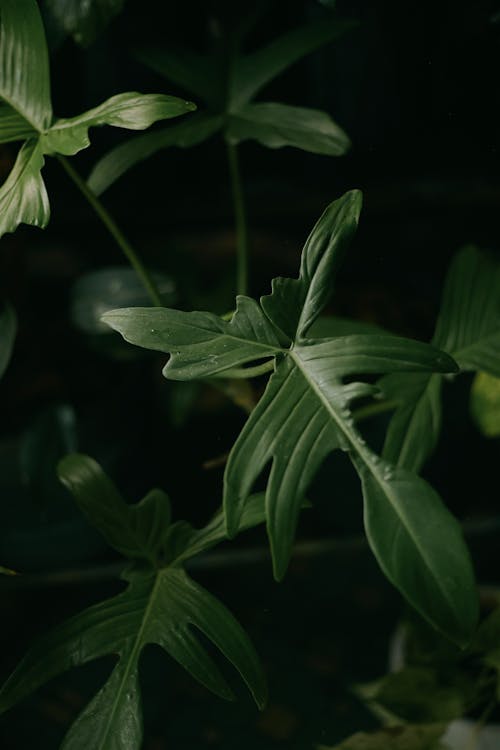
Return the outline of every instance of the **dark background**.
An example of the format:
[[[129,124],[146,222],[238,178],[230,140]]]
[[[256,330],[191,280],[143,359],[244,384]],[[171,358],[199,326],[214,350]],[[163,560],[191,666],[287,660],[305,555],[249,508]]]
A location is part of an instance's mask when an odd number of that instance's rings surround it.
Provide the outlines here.
[[[335,12],[358,23],[336,42],[298,63],[269,86],[258,98],[327,110],[350,136],[353,148],[342,158],[318,156],[287,148],[274,151],[246,142],[239,149],[252,231],[252,294],[265,293],[274,274],[295,275],[302,243],[324,207],[346,190],[359,187],[365,195],[361,226],[338,283],[332,310],[425,340],[431,335],[446,267],[459,246],[472,242],[497,254],[499,245],[498,213],[500,6],[499,2],[339,2]],[[170,494],[176,515],[201,525],[218,505],[223,467],[207,470],[202,464],[228,451],[245,417],[227,398],[209,388],[202,389],[180,425],[173,424],[172,402],[181,397],[159,374],[164,358],[142,353],[125,354],[116,339],[85,336],[70,320],[73,284],[87,272],[122,263],[119,251],[55,161],[49,159],[44,173],[51,198],[52,220],[45,232],[25,227],[1,239],[0,287],[19,313],[20,329],[13,360],[0,390],[0,456],[2,500],[1,563],[26,572],[83,571],[115,560],[84,522],[54,478],[57,458],[69,448],[88,452],[102,463],[132,502],[157,484]],[[234,707],[212,698],[166,659],[145,655],[144,682],[147,749],[261,747],[312,748],[316,742],[332,743],[373,722],[349,691],[352,681],[371,679],[385,669],[387,641],[402,606],[365,550],[347,545],[331,555],[296,559],[283,585],[272,583],[269,562],[194,573],[240,617],[262,655],[271,683],[271,707],[259,718],[245,697]],[[232,308],[234,237],[224,145],[218,138],[195,148],[161,152],[123,177],[102,198],[150,266],[172,276],[178,307],[207,307],[221,313]],[[186,95],[133,59],[131,49],[146,44],[176,42],[206,50],[210,19],[217,17],[228,30],[241,10],[240,4],[218,2],[162,2],[127,0],[124,12],[91,47],[83,51],[49,25],[54,106],[58,116],[72,116],[123,90]],[[464,520],[496,515],[498,442],[481,438],[468,418],[468,381],[460,381],[446,389],[444,438],[425,472],[453,510]],[[0,735],[4,748],[54,747],[109,665],[85,667],[58,680],[3,719]],[[3,642],[10,644],[3,671],[7,675],[35,633],[117,589],[119,584],[77,582],[70,586],[4,587]],[[361,532],[361,503],[357,481],[341,455],[327,461],[310,492],[316,507],[304,515],[299,538],[351,538]],[[271,3],[248,41],[251,49],[296,25],[331,12],[313,0]],[[93,147],[71,162],[85,176],[99,156],[130,135],[111,128],[91,131]],[[496,584],[496,538],[492,532],[479,542],[470,540],[480,581]],[[0,151],[2,174],[8,174],[16,150],[9,146]],[[232,545],[266,545],[261,529]],[[380,441],[382,423],[371,437]]]

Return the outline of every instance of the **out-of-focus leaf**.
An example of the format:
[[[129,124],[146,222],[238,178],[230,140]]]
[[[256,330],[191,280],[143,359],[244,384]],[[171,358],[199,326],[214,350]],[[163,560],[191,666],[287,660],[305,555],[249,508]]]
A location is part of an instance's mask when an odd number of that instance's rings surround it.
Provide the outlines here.
[[[466,247],[457,254],[450,267],[445,284],[441,307],[432,343],[450,354],[459,365],[461,371],[480,370],[493,377],[500,377],[500,264],[473,247]],[[441,416],[440,394],[442,378],[438,375],[421,376],[401,374],[387,376],[380,381],[379,385],[386,398],[400,400],[400,405],[393,416],[387,433],[383,454],[388,460],[415,471],[419,471],[435,447],[440,432]]]
[[[124,0],[46,0],[47,6],[59,25],[64,29],[65,33],[72,36],[77,43],[83,46],[87,46],[95,40],[113,18],[121,12],[124,6]]]
[[[305,26],[301,26],[286,33],[274,40],[269,44],[253,53],[239,59],[236,64],[233,73],[230,100],[230,110],[234,110],[245,104],[259,92],[264,86],[297,61],[340,36],[353,26],[353,22],[331,19],[321,19]]]
[[[350,144],[348,137],[340,127],[325,113],[318,110],[273,103],[247,104],[229,117],[226,139],[231,143],[237,143],[248,139],[255,140],[269,148],[276,148],[291,146],[309,152],[333,156],[338,156],[346,152]]]
[[[238,297],[237,311],[229,323],[209,313],[187,313],[159,308],[114,310],[103,319],[132,343],[171,354],[163,373],[168,378],[189,380],[210,375],[234,373],[234,369],[265,358],[274,358],[274,370],[266,389],[230,452],[224,479],[224,503],[228,533],[234,536],[255,480],[272,463],[266,490],[266,517],[276,578],[282,578],[287,567],[301,504],[309,484],[326,454],[339,448],[348,451],[362,481],[367,538],[385,574],[435,627],[461,645],[467,642],[477,619],[477,597],[471,564],[458,524],[429,485],[409,472],[397,468],[372,453],[355,427],[351,408],[354,400],[374,394],[374,386],[363,382],[342,382],[346,376],[383,372],[454,372],[457,367],[450,357],[434,347],[394,336],[361,334],[327,339],[309,339],[308,332],[332,294],[333,280],[358,219],[362,197],[355,190],[329,206],[315,226],[303,250],[299,279],[274,279],[271,295],[261,298],[261,305],[245,297]],[[444,533],[448,544],[441,544]]]
[[[42,131],[50,126],[52,117],[48,56],[42,22],[37,4],[32,0],[2,0],[0,8],[0,97],[14,112],[17,116],[20,127],[20,137],[27,127],[26,122],[34,131]],[[10,119],[11,127],[14,114],[8,112],[6,107],[2,107],[0,114]],[[0,119],[0,133],[2,128]]]
[[[327,338],[339,336],[346,336],[354,334],[388,334],[383,328],[375,324],[357,320],[330,315],[322,315],[314,321],[309,330],[310,337],[315,338]]]
[[[147,304],[149,299],[135,271],[127,267],[118,266],[99,270],[83,275],[73,286],[71,292],[71,317],[76,326],[86,333],[93,334],[109,334],[110,328],[101,321],[101,316],[107,311],[123,306],[139,306]],[[172,279],[162,274],[153,273],[152,277],[163,303],[171,306],[176,300],[175,286]]]
[[[386,727],[370,733],[358,732],[334,747],[319,746],[317,750],[448,750],[440,741],[446,731],[446,723],[435,723],[430,725],[408,724]]]
[[[471,414],[476,424],[482,433],[488,437],[498,437],[500,434],[500,378],[488,374],[483,372],[478,372],[475,377],[471,389],[470,406]]]
[[[158,48],[151,47],[136,50],[135,57],[140,61],[170,81],[178,85],[184,90],[193,94],[200,100],[209,105],[215,104],[217,96],[223,83],[218,75],[211,59],[196,53],[186,48],[177,48],[169,42],[168,47]]]
[[[153,490],[136,505],[127,505],[112,482],[92,458],[75,453],[64,458],[59,467],[60,478],[73,494],[79,506],[111,544],[134,561],[124,576],[129,585],[124,592],[75,616],[36,642],[0,691],[0,711],[6,710],[53,677],[71,668],[109,654],[117,655],[119,660],[106,683],[79,716],[67,735],[62,746],[68,750],[78,750],[85,746],[103,750],[139,750],[142,740],[142,713],[139,678],[139,663],[142,650],[147,644],[157,644],[202,684],[223,698],[233,699],[233,692],[197,636],[197,631],[212,642],[241,675],[259,707],[263,707],[267,694],[265,679],[256,653],[246,634],[230,612],[216,599],[188,577],[181,565],[182,561],[216,544],[226,538],[223,520],[219,512],[205,529],[196,530],[184,522],[170,523],[170,504],[161,490]],[[243,526],[249,527],[260,523],[264,516],[262,497],[255,497],[249,504]]]
[[[187,148],[200,144],[219,130],[223,120],[222,116],[201,113],[190,117],[165,129],[154,131],[126,141],[106,154],[93,168],[88,179],[88,185],[96,195],[100,195],[121,176],[131,168],[163,148],[167,148],[171,146]]]
[[[0,188],[0,237],[5,233],[14,232],[19,225],[23,223],[44,228],[48,223],[50,216],[50,209],[47,192],[41,174],[41,170],[44,164],[44,159],[40,145],[37,140],[33,139],[25,142],[18,154],[15,164],[7,179]]]
[[[7,304],[4,310],[0,315],[0,379],[6,370],[10,361],[17,330],[17,320],[15,312],[11,306]]]
[[[44,153],[59,153],[72,156],[90,145],[88,133],[89,128],[102,125],[107,125],[132,130],[142,130],[147,128],[156,121],[172,118],[192,111],[196,108],[193,103],[171,96],[159,94],[141,94],[137,92],[127,92],[112,97],[98,106],[82,114],[72,118],[56,120],[50,129],[43,134],[42,139]]]

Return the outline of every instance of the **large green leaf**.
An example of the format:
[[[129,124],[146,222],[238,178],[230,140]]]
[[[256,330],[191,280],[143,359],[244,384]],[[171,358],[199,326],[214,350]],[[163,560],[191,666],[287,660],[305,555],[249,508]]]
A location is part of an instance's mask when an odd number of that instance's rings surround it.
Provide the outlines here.
[[[88,133],[89,128],[102,125],[107,125],[132,130],[142,130],[147,128],[156,121],[171,118],[192,111],[196,108],[194,104],[175,97],[158,94],[141,94],[137,92],[127,92],[112,97],[95,108],[75,117],[66,119],[58,119],[42,137],[44,153],[59,153],[67,155],[72,155],[83,149],[87,148],[90,144]]]
[[[92,43],[113,17],[120,13],[124,5],[124,0],[46,0],[46,4],[55,19],[68,35],[72,36],[79,45],[86,46]]]
[[[330,297],[334,275],[356,225],[361,203],[359,192],[349,193],[328,207],[308,238],[303,253],[299,279],[275,279],[272,294],[261,299],[261,306],[245,297],[239,297],[237,310],[230,324],[207,313],[187,313],[165,309],[126,309],[108,313],[102,318],[132,343],[171,354],[163,374],[173,379],[189,379],[223,374],[254,361],[274,357],[274,371],[259,403],[251,414],[229,456],[225,474],[224,504],[229,535],[235,534],[255,480],[272,461],[266,492],[266,516],[276,578],[281,578],[286,570],[300,507],[307,487],[326,454],[338,448],[348,451],[363,483],[367,537],[385,574],[423,615],[451,638],[463,644],[470,635],[478,614],[472,567],[458,526],[429,485],[404,469],[397,469],[373,453],[355,428],[351,408],[354,400],[374,394],[374,386],[359,380],[360,375],[389,372],[454,372],[457,366],[449,356],[434,347],[394,336],[361,334],[324,339],[307,339],[307,333]],[[353,382],[344,382],[344,378],[354,376]],[[443,533],[448,543],[442,546]]]
[[[230,612],[210,594],[189,578],[181,566],[181,562],[227,538],[220,512],[204,529],[196,530],[184,522],[170,523],[169,499],[159,490],[153,490],[138,505],[127,505],[112,482],[97,463],[87,456],[72,454],[59,464],[59,474],[86,515],[112,545],[135,562],[123,576],[129,584],[123,593],[90,608],[70,619],[36,642],[0,691],[0,710],[4,711],[61,672],[107,655],[118,656],[119,660],[106,683],[79,716],[66,737],[63,746],[67,750],[78,750],[89,746],[98,750],[139,750],[142,739],[142,717],[139,675],[139,663],[142,650],[147,644],[156,644],[162,648],[197,680],[221,697],[232,700],[233,692],[213,660],[197,637],[197,631],[210,640],[238,671],[250,690],[258,706],[262,708],[266,699],[266,685],[258,658],[247,636]],[[251,499],[243,526],[250,527],[263,520],[262,496]]]
[[[16,315],[13,309],[10,305],[6,305],[4,310],[0,315],[0,379],[6,371],[10,360],[17,330],[17,320]]]
[[[450,354],[459,365],[461,371],[480,370],[494,376],[500,376],[500,264],[472,247],[466,247],[459,252],[451,264],[445,285],[441,307],[432,343]],[[414,471],[419,471],[435,447],[439,436],[441,424],[441,394],[442,377],[438,375],[400,375],[389,375],[380,381],[379,385],[386,398],[400,402],[389,426],[383,452],[384,458]]]
[[[325,113],[318,110],[275,103],[259,103],[245,105],[229,118],[226,137],[231,144],[246,140],[255,140],[269,148],[279,148],[285,146],[291,146],[305,151],[332,156],[338,156],[346,152],[350,144],[348,137],[340,127]]]
[[[38,134],[36,130],[14,109],[7,103],[0,101],[0,143],[4,143],[16,141],[23,141]]]
[[[20,150],[13,168],[7,179],[0,188],[0,236],[8,232],[13,232],[22,223],[37,226],[42,228],[46,226],[50,217],[50,208],[47,192],[41,174],[41,170],[44,164],[44,158],[40,144],[37,140],[33,139],[26,142]]]
[[[203,142],[214,134],[220,129],[223,120],[222,116],[201,113],[173,125],[166,129],[147,133],[123,143],[109,152],[97,162],[90,174],[87,182],[92,191],[97,195],[101,194],[120,177],[132,167],[154,154],[159,150],[172,146],[184,148],[188,148]]]
[[[33,130],[41,131],[50,126],[52,117],[48,56],[43,27],[37,4],[32,0],[0,0],[0,97],[24,122],[21,127],[26,130],[26,122]],[[3,107],[0,114],[12,118],[12,112],[9,116]]]

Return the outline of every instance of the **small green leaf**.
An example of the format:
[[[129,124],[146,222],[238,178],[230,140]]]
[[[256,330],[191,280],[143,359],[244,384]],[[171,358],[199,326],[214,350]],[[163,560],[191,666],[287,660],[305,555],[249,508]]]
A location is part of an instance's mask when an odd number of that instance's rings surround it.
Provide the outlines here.
[[[471,414],[480,431],[487,437],[498,437],[500,434],[500,378],[488,374],[484,372],[478,372],[475,377],[471,388],[470,405]]]
[[[77,43],[85,47],[93,42],[112,19],[122,11],[124,4],[124,0],[46,0],[46,4],[55,19],[64,30],[66,34],[71,35]]]
[[[102,125],[108,125],[133,130],[142,130],[147,128],[156,121],[171,118],[192,111],[196,108],[194,104],[175,97],[158,94],[141,94],[137,92],[127,92],[112,97],[97,107],[73,118],[56,120],[52,127],[43,134],[42,141],[44,153],[59,153],[72,156],[90,145],[88,132],[89,128]]]
[[[328,19],[321,19],[307,25],[299,27],[287,32],[259,50],[240,59],[236,62],[233,72],[230,99],[230,110],[234,111],[252,99],[264,86],[297,61],[335,39],[353,26],[353,22]]]
[[[111,185],[132,167],[151,156],[161,149],[172,147],[188,148],[199,144],[213,135],[221,128],[223,120],[222,116],[200,113],[164,129],[151,132],[124,142],[106,154],[93,168],[88,179],[88,185],[96,195],[100,195]]]
[[[245,140],[255,140],[269,148],[278,148],[289,146],[314,153],[332,156],[340,156],[348,150],[350,142],[344,131],[324,112],[318,110],[275,103],[259,103],[255,104],[247,104],[230,115],[226,132],[226,140],[235,144]]]
[[[6,180],[0,188],[0,238],[4,233],[13,232],[22,223],[44,228],[50,219],[50,209],[47,192],[41,174],[41,170],[44,165],[44,159],[40,145],[37,140],[33,139],[26,142],[19,152],[13,168]]]
[[[17,318],[14,310],[11,306],[7,304],[4,310],[0,315],[0,379],[4,374],[10,361],[17,330]]]
[[[17,117],[20,139],[24,138],[28,128],[41,132],[50,126],[52,118],[48,56],[43,26],[37,3],[32,0],[1,0],[0,7],[0,97],[13,111],[9,116],[11,130]],[[4,116],[8,113],[2,108]]]
[[[409,724],[386,727],[370,733],[358,732],[334,747],[319,746],[317,750],[445,750],[445,746],[439,742],[446,730],[446,723],[436,723],[427,725],[417,724]]]

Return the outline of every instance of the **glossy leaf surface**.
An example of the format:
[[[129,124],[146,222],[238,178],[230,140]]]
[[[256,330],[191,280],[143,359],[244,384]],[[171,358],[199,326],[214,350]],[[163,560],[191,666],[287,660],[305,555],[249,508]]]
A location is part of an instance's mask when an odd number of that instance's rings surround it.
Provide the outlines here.
[[[358,398],[373,395],[375,386],[360,381],[344,382],[346,376],[391,372],[454,372],[457,366],[449,356],[434,347],[394,336],[362,334],[325,339],[308,339],[307,334],[331,295],[333,278],[356,225],[361,203],[360,194],[352,191],[328,207],[313,230],[304,248],[299,279],[275,279],[271,293],[260,304],[239,296],[237,310],[230,324],[208,313],[187,313],[165,309],[124,309],[105,314],[104,319],[130,342],[171,354],[164,372],[166,377],[185,380],[228,373],[253,361],[274,357],[274,369],[261,400],[251,414],[230,453],[225,474],[224,504],[229,535],[235,534],[254,483],[268,464],[272,463],[266,490],[266,516],[276,578],[281,578],[286,570],[303,496],[325,455],[339,448],[349,452],[362,481],[367,537],[385,574],[423,615],[451,638],[463,644],[468,638],[477,618],[477,603],[472,570],[460,529],[431,487],[404,469],[398,469],[372,453],[355,427],[351,407]],[[443,548],[442,533],[448,534],[449,543]]]
[[[500,264],[472,247],[466,247],[458,253],[451,265],[446,280],[441,307],[432,343],[450,354],[459,365],[461,371],[481,370],[493,376],[500,376]],[[381,380],[379,385],[386,398],[400,401],[401,405],[397,409],[390,423],[383,452],[384,458],[414,471],[419,471],[434,448],[439,437],[441,422],[441,394],[442,377],[438,375],[391,375]]]
[[[129,584],[123,593],[83,611],[38,640],[0,691],[0,710],[6,710],[50,679],[70,668],[107,655],[118,655],[118,661],[106,683],[76,720],[65,739],[62,747],[72,750],[90,746],[99,750],[140,750],[142,738],[142,715],[139,676],[139,663],[142,650],[148,643],[160,646],[196,679],[219,696],[233,700],[233,692],[216,665],[196,636],[197,631],[210,640],[242,676],[259,707],[265,705],[266,686],[258,658],[247,636],[230,612],[216,599],[188,577],[181,565],[182,561],[214,545],[226,537],[220,512],[204,529],[196,530],[184,522],[170,523],[170,506],[167,497],[159,490],[152,490],[138,505],[127,505],[117,489],[98,464],[88,456],[72,454],[59,464],[59,475],[89,519],[115,548],[137,562],[123,575]],[[243,526],[249,527],[260,523],[263,518],[262,497],[254,497],[249,505]]]

